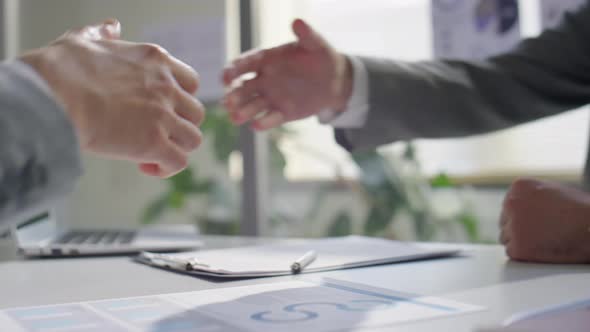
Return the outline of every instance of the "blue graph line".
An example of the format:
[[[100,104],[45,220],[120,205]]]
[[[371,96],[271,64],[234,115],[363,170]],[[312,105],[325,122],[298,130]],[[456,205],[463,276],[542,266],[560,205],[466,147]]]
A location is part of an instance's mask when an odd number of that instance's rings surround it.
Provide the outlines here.
[[[371,291],[359,289],[347,286],[331,283],[322,283],[323,286],[337,289],[351,292],[363,295],[371,296],[389,300],[397,302],[404,302],[411,303],[416,305],[444,311],[452,312],[456,312],[458,310],[456,308],[434,304],[418,301],[408,298],[401,297],[384,294],[379,293]]]
[[[272,318],[273,312],[271,311],[267,311],[261,312],[251,315],[251,319],[262,322],[271,323],[288,323],[308,321],[318,318],[319,314],[317,312],[301,309],[310,306],[329,306],[342,311],[355,312],[366,312],[394,307],[396,304],[389,301],[379,300],[352,300],[350,304],[357,304],[361,303],[374,305],[372,307],[358,308],[352,307],[347,304],[327,302],[314,302],[300,303],[288,305],[283,308],[282,311],[291,314],[290,313],[303,315],[296,317],[292,315],[286,318]]]
[[[328,282],[321,282],[322,286],[367,296],[379,298],[380,300],[365,299],[361,300],[353,300],[349,303],[315,302],[300,303],[288,305],[282,308],[281,312],[266,311],[255,313],[249,317],[253,320],[266,323],[289,323],[309,321],[317,318],[321,315],[314,311],[306,310],[305,307],[314,306],[327,306],[332,307],[338,310],[352,312],[365,312],[383,309],[388,309],[401,302],[410,303],[415,305],[437,310],[449,312],[454,312],[458,310],[452,307],[440,305],[419,301],[404,297],[384,294],[376,292]],[[371,304],[371,307],[355,307],[354,304]],[[279,313],[287,314],[287,317],[278,317]]]

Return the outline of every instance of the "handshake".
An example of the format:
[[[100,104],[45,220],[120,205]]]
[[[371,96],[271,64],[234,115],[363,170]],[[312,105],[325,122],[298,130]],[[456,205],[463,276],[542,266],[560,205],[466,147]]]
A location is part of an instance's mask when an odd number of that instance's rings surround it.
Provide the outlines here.
[[[98,25],[69,32],[48,46],[22,55],[19,60],[29,65],[46,81],[55,98],[61,103],[76,131],[82,148],[108,157],[128,160],[138,163],[141,171],[152,176],[169,177],[187,167],[188,155],[200,145],[203,136],[199,128],[204,116],[204,106],[194,97],[199,87],[199,79],[195,71],[156,45],[131,43],[120,39],[120,24],[112,19]],[[229,89],[223,101],[234,124],[239,125],[248,123],[256,130],[265,130],[285,123],[321,113],[322,117],[333,117],[345,110],[353,94],[353,65],[346,56],[338,52],[304,22],[299,19],[292,24],[297,41],[269,49],[253,51],[238,58],[223,71],[222,80]],[[590,213],[590,195],[583,191],[558,184],[532,180],[521,180],[515,182],[506,196],[500,219],[501,241],[510,257],[518,260],[555,263],[590,263],[590,231],[588,220]],[[434,86],[441,83],[426,80],[423,85]],[[398,89],[397,85],[382,83],[385,87]],[[472,122],[475,117],[468,108],[468,117]],[[380,133],[389,136],[389,130]],[[458,86],[453,80],[450,85]]]
[[[194,70],[157,45],[133,43],[120,39],[120,23],[113,19],[99,24],[68,32],[48,46],[25,53],[18,59],[33,68],[47,83],[54,96],[62,105],[77,133],[82,149],[112,158],[136,162],[144,174],[165,178],[178,173],[187,166],[189,153],[198,148],[203,138],[199,127],[204,117],[204,106],[194,97],[199,87],[199,76]],[[234,61],[223,73],[223,81],[230,89],[224,101],[232,120],[237,126],[252,120],[252,127],[259,130],[275,127],[286,122],[315,114],[324,109],[341,109],[345,104],[352,85],[346,57],[338,54],[302,21],[296,21],[293,26],[299,41],[269,50],[251,52]],[[248,73],[255,73],[255,78],[241,82],[241,77]],[[346,77],[351,81],[343,85]]]

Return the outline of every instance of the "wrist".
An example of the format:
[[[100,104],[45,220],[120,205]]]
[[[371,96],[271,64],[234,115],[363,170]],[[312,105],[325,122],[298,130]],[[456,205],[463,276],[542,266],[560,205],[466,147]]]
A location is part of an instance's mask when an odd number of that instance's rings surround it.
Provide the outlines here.
[[[62,108],[74,127],[80,140],[81,138],[81,131],[83,120],[77,106],[71,102],[75,99],[69,97],[67,87],[64,86],[63,77],[57,72],[60,61],[64,61],[59,54],[59,48],[52,46],[46,47],[28,52],[19,57],[19,60],[31,67],[45,82],[51,91],[52,96]]]
[[[354,75],[353,74],[353,67],[352,63],[348,57],[343,54],[337,54],[337,59],[338,66],[336,77],[336,84],[335,92],[336,90],[334,101],[331,107],[334,112],[340,113],[345,111],[350,100],[353,92]]]

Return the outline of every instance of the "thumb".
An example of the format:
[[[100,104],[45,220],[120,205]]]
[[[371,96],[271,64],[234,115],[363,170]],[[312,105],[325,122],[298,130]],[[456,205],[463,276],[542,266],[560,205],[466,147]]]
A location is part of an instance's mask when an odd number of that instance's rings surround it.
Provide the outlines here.
[[[297,38],[298,44],[306,50],[311,51],[316,51],[326,47],[328,43],[315,31],[304,21],[300,19],[296,19],[292,25],[292,29]]]

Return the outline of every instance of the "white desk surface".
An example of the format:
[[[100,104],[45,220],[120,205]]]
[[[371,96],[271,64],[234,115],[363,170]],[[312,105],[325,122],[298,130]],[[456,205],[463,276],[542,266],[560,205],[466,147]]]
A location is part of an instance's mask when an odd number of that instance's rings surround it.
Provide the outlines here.
[[[475,327],[495,325],[516,312],[590,297],[590,266],[564,266],[515,263],[508,261],[501,246],[482,246],[462,245],[466,252],[462,257],[320,273],[315,275],[351,281],[406,292],[444,297],[486,307],[485,311],[462,316],[421,322],[394,327],[396,332],[451,331],[455,332],[474,331]],[[229,281],[207,280],[160,270],[132,262],[128,257],[110,258],[44,259],[0,263],[0,309],[21,306],[30,306],[182,292],[281,281],[294,277],[284,277]],[[227,247],[269,242],[271,240],[239,238],[206,237],[205,242],[209,248]],[[386,327],[383,331],[392,330]]]

